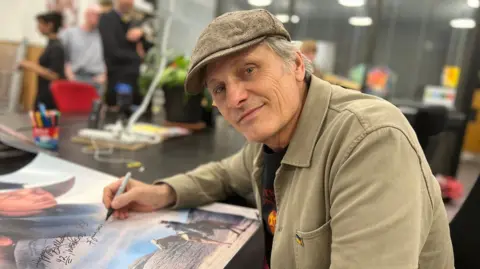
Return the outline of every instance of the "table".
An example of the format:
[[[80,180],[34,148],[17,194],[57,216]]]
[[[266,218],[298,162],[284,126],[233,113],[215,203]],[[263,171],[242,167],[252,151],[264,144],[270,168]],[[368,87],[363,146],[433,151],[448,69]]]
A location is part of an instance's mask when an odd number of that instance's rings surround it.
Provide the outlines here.
[[[142,173],[136,169],[128,169],[126,164],[116,164],[104,163],[94,160],[92,155],[81,153],[82,149],[85,145],[70,142],[71,137],[77,134],[80,129],[86,128],[87,116],[83,115],[67,115],[62,117],[61,122],[59,147],[58,156],[69,161],[116,176],[123,176],[127,171],[131,171],[134,177],[145,182],[151,183],[156,179],[166,177],[192,169],[203,163],[219,160],[232,154],[239,150],[245,142],[243,136],[237,132],[220,117],[217,123],[218,127],[214,129],[208,129],[189,136],[173,138],[159,144],[151,146],[135,151],[117,150],[112,157],[130,159],[141,162],[146,170]],[[12,114],[8,115],[0,115],[0,122],[26,135],[31,135],[31,129],[29,120],[25,115]]]
[[[186,137],[173,138],[157,145],[150,146],[136,151],[116,151],[112,157],[133,159],[142,163],[145,169],[142,173],[138,168],[132,169],[127,168],[126,164],[118,164],[102,163],[94,160],[92,155],[84,154],[80,151],[84,145],[71,142],[70,138],[87,125],[87,115],[64,115],[61,120],[59,148],[58,156],[63,159],[116,176],[123,176],[127,171],[131,171],[134,178],[150,184],[156,179],[166,177],[192,169],[203,163],[219,160],[232,154],[239,150],[245,142],[244,138],[219,116],[217,123],[217,128],[205,130]],[[264,251],[263,230],[259,229],[245,246],[239,252],[230,263],[227,268],[262,268]],[[25,134],[30,136],[31,129],[28,117],[24,114],[5,114],[0,116],[0,122]],[[238,205],[247,206],[247,202],[238,197],[234,197],[224,202]],[[12,165],[13,170],[19,168]],[[22,160],[26,163],[30,160]]]

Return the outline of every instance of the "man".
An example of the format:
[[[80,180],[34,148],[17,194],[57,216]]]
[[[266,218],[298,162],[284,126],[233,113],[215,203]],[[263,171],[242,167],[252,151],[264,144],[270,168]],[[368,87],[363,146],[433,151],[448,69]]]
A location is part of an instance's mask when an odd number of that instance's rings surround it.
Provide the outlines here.
[[[316,77],[323,78],[324,74],[321,71],[316,65],[315,67],[315,59],[317,55],[317,44],[315,40],[304,40],[306,41],[302,41],[302,43],[300,47],[300,52],[304,55],[305,55],[308,60],[313,64],[313,70],[312,74],[316,76]]]
[[[174,208],[192,207],[224,199],[234,193],[247,197],[253,194],[265,228],[267,253],[265,262],[272,268],[367,268],[371,269],[390,268],[453,268],[453,257],[446,212],[440,194],[440,188],[431,172],[414,132],[405,118],[397,108],[383,100],[329,84],[311,74],[312,66],[290,41],[290,36],[281,23],[271,14],[264,10],[230,12],[217,18],[201,34],[194,49],[185,85],[187,92],[199,92],[205,84],[220,112],[249,142],[236,154],[223,160],[203,165],[188,173],[157,181],[154,186],[131,180],[126,192],[111,201],[121,181],[113,183],[104,189],[104,205],[116,209],[115,216],[120,219],[128,217],[128,210],[149,211],[170,206]]]
[[[316,57],[317,51],[317,45],[315,41],[313,40],[305,40],[304,42],[303,40],[300,49],[300,51],[313,63]]]
[[[128,31],[134,24],[131,14],[133,7],[133,0],[116,0],[114,3],[114,8],[109,12],[102,15],[99,24],[99,29],[102,37],[103,45],[104,57],[107,68],[107,76],[108,80],[107,84],[106,101],[108,106],[116,106],[117,102],[117,98],[116,89],[117,85],[127,85],[131,88],[134,104],[139,105],[142,100],[138,86],[138,79],[140,70],[141,57],[137,51],[137,43],[143,37],[143,32],[138,29],[132,33]]]
[[[101,8],[97,5],[90,5],[85,12],[85,21],[83,25],[79,27],[74,27],[68,28],[60,34],[60,38],[64,46],[66,55],[65,72],[67,79],[74,81],[79,81],[88,83],[95,87],[101,97],[103,93],[103,88],[106,78],[106,74],[105,65],[103,59],[103,55],[102,40],[97,27]]]

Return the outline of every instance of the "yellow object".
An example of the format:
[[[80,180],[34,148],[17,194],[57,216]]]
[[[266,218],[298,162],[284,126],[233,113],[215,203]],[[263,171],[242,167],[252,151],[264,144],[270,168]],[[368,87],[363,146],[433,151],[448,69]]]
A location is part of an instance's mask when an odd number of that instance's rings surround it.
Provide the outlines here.
[[[127,164],[127,168],[135,168],[142,167],[142,163],[140,162],[131,162]]]
[[[133,126],[133,130],[137,132],[154,133],[164,133],[168,131],[168,128],[165,128],[165,127],[148,124],[143,124],[139,123],[141,124],[136,124]]]
[[[41,128],[43,127],[43,123],[39,112],[37,112],[36,111],[35,116],[37,123],[37,127]]]
[[[477,109],[475,110],[480,110],[480,89],[478,89],[474,92],[472,100],[472,108]],[[478,119],[479,120],[480,122],[480,119]]]
[[[476,116],[474,121],[470,121],[467,125],[464,142],[464,150],[469,152],[476,153],[480,153],[480,89],[477,89],[474,93],[472,100],[472,108],[477,110]]]
[[[298,244],[302,246],[304,246],[303,238],[298,235],[297,233],[295,238],[297,243]]]
[[[458,86],[460,75],[461,70],[460,67],[456,66],[445,66],[443,70],[442,79],[442,86],[451,88],[456,89]]]

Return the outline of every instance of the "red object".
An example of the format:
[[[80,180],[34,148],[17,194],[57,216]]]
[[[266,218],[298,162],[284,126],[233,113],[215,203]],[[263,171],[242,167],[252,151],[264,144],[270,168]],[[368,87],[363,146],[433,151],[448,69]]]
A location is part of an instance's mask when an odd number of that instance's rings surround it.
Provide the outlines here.
[[[46,137],[50,138],[51,139],[58,139],[59,129],[58,127],[41,128],[35,127],[32,130],[32,134],[35,139],[37,138]]]
[[[437,181],[438,179],[441,189],[443,198],[446,199],[456,200],[462,197],[464,193],[463,186],[458,180],[452,177],[439,175],[438,177],[437,175]]]
[[[58,80],[51,83],[51,91],[54,98],[56,102],[58,110],[63,113],[73,112],[74,113],[83,113],[81,112],[89,113],[92,107],[92,103],[99,98],[97,93],[96,88],[89,84],[81,82],[62,80]]]

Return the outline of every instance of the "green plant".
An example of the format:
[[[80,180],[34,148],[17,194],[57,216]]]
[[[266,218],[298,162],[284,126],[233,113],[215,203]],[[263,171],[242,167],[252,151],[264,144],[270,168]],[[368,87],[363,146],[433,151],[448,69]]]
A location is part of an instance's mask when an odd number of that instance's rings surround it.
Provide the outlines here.
[[[181,86],[184,84],[188,70],[189,60],[182,56],[176,56],[166,68],[163,73],[159,82],[159,86],[164,87],[173,88],[171,87]]]
[[[168,64],[161,76],[159,82],[156,86],[156,88],[163,88],[163,90],[181,88],[183,91],[183,87],[186,77],[190,60],[183,55],[179,55],[171,58],[168,60]],[[154,79],[157,72],[160,60],[160,55],[155,47],[150,49],[145,58],[144,67],[139,79],[139,85],[142,95],[145,95]],[[209,111],[212,109],[212,98],[208,91],[205,89],[203,93],[204,98],[202,102],[202,106]],[[185,96],[185,104],[191,95],[186,93]]]

